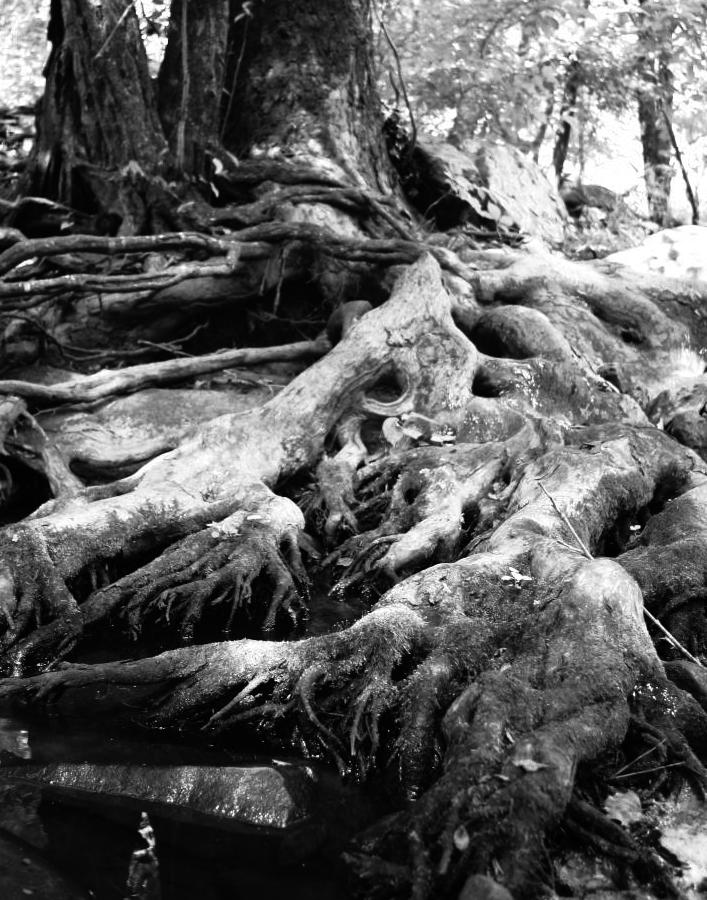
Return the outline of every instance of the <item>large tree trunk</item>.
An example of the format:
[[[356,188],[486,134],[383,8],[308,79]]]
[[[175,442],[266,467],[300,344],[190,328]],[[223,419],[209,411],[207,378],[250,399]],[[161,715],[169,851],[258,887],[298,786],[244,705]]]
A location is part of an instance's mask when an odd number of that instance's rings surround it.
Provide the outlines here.
[[[163,224],[158,212],[150,207],[155,198],[150,190],[150,179],[164,168],[167,149],[155,110],[147,64],[135,11],[118,0],[107,0],[99,6],[86,0],[52,0],[48,35],[52,48],[46,70],[47,87],[37,117],[37,140],[28,175],[27,192],[60,201],[87,213],[106,212],[122,217],[125,233],[153,228],[158,231]],[[127,179],[124,169],[133,167]]]
[[[576,854],[595,847],[615,880],[668,889],[673,874],[653,846],[610,822],[601,809],[612,773],[648,749],[704,785],[707,722],[704,680],[698,659],[707,649],[703,610],[707,467],[703,460],[704,363],[684,347],[705,344],[707,291],[602,265],[573,264],[541,251],[451,251],[438,235],[427,243],[402,214],[382,145],[359,4],[268,1],[237,21],[228,58],[225,140],[238,157],[212,174],[221,207],[192,199],[176,214],[207,232],[132,238],[65,238],[19,244],[0,255],[0,298],[6,312],[29,316],[66,349],[71,306],[108,323],[137,310],[162,328],[150,351],[180,351],[164,341],[180,333],[185,308],[211,341],[266,343],[266,334],[290,338],[286,346],[230,348],[222,365],[270,364],[243,397],[243,370],[227,372],[228,393],[186,379],[215,371],[217,354],[145,364],[40,385],[22,377],[0,383],[0,496],[8,525],[0,531],[0,701],[42,713],[104,715],[149,727],[194,729],[236,744],[245,736],[330,759],[344,774],[388,773],[394,815],[360,837],[348,856],[364,897],[456,897],[468,876],[467,896],[530,896],[563,877],[557,827]],[[74,662],[108,637],[138,660],[89,665]],[[194,106],[166,120],[183,126],[186,166],[197,165]],[[34,484],[35,513],[12,515],[16,484]],[[654,630],[657,616],[675,636],[657,652],[643,615]],[[333,628],[321,610],[329,601],[342,609]],[[216,49],[202,90],[214,87]],[[335,300],[346,302],[318,337]],[[695,369],[690,379],[678,370],[685,356]],[[22,271],[37,256],[48,268]],[[134,390],[101,410],[94,404]],[[182,254],[172,266],[156,255]],[[170,378],[181,390],[165,398]]]
[[[239,20],[232,38],[227,79],[229,93],[224,130],[224,144],[238,156],[321,165],[323,159],[329,160],[328,177],[387,193],[391,185],[391,172],[382,136],[380,111],[373,80],[371,48],[363,15],[365,4],[360,0],[307,0],[294,4],[285,0],[271,0],[266,4],[255,4],[251,14]]]

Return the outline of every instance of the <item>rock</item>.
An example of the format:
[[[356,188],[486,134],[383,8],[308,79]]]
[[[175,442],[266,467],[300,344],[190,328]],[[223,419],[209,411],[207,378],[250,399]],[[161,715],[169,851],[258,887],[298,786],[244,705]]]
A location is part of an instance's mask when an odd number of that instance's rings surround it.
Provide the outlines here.
[[[475,140],[463,142],[461,150],[473,159],[480,176],[482,185],[488,189],[493,200],[502,206],[506,217],[512,219],[521,233],[537,237],[552,245],[559,245],[563,242],[566,220],[565,210],[556,188],[533,160],[514,147],[489,141]]]
[[[421,212],[434,218],[436,226],[443,230],[468,223],[483,229],[496,229],[540,238],[548,244],[557,245],[562,244],[567,216],[557,191],[536,163],[513,147],[480,140],[464,142],[460,148],[433,139],[422,139],[415,150],[413,162],[417,170],[414,202]]]
[[[552,324],[542,312],[528,307],[512,306],[500,306],[483,312],[471,332],[471,337],[478,350],[488,355],[496,357],[506,357],[519,359],[544,355],[551,358],[570,360],[574,358],[570,344]]]
[[[563,176],[559,185],[559,193],[561,198],[564,203],[568,213],[573,219],[580,219],[586,205],[586,197],[581,185],[577,183],[573,183],[567,176]]]
[[[646,410],[649,417],[655,423],[661,422],[665,430],[683,444],[699,453],[703,458],[707,458],[707,377],[700,376],[693,379],[685,379],[683,383],[678,382],[656,396]]]
[[[196,822],[217,819],[219,824],[236,824],[243,827],[264,827],[272,829],[285,829],[310,816],[317,779],[313,769],[308,766],[259,766],[245,767],[125,765],[121,764],[101,765],[90,763],[58,763],[50,765],[2,768],[3,780],[31,784],[74,799],[109,801],[124,805],[160,811],[174,817]]]
[[[675,228],[663,230],[649,236],[639,245],[607,256],[602,262],[618,263],[644,273],[654,273],[668,277],[702,282],[707,280],[707,226],[687,225]]]
[[[612,212],[623,204],[622,196],[605,187],[595,184],[582,184],[582,191],[585,205],[594,208],[602,210],[608,213]]]

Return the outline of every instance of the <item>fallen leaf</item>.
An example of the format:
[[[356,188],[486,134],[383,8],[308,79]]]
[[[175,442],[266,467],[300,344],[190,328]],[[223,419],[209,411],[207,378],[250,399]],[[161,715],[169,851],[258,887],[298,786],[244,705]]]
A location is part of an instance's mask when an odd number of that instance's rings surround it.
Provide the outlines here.
[[[514,580],[519,581],[533,581],[532,577],[521,573],[514,567],[509,567],[509,571]]]
[[[541,763],[529,758],[523,758],[521,759],[513,760],[513,764],[527,772],[535,772],[549,767],[545,764]]]

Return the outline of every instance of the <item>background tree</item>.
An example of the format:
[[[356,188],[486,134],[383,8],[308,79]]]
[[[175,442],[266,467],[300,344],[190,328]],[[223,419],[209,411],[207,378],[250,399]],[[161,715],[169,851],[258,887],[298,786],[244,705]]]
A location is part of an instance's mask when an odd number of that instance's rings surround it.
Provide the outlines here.
[[[522,4],[446,2],[434,13],[422,3],[388,3],[383,7],[389,31],[401,57],[410,96],[422,130],[436,131],[455,140],[494,135],[535,155],[561,174],[568,150],[575,168],[584,168],[578,142],[582,139],[589,159],[602,155],[601,134],[633,104],[640,106],[639,133],[647,153],[646,190],[652,198],[657,127],[661,130],[664,159],[656,162],[662,175],[663,213],[651,207],[651,215],[658,222],[664,216],[674,150],[667,133],[675,105],[680,120],[684,109],[700,110],[702,102],[693,92],[704,71],[703,49],[698,40],[704,28],[702,5],[689,0],[665,4],[628,4],[599,0],[551,6],[531,1]],[[390,69],[388,44],[379,38],[382,73]],[[385,73],[379,83],[394,104]],[[609,156],[616,159],[615,138]],[[578,127],[581,118],[583,138]]]

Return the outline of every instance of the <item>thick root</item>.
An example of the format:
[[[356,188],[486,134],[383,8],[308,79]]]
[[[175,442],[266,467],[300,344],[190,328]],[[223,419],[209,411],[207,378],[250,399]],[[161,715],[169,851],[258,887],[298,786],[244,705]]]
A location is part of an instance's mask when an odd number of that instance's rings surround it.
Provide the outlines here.
[[[17,673],[67,657],[90,630],[92,636],[104,625],[121,626],[134,639],[159,635],[164,642],[165,626],[174,630],[182,643],[192,642],[203,619],[230,635],[238,616],[243,629],[245,622],[254,622],[261,631],[273,630],[280,614],[284,612],[291,628],[306,617],[307,577],[302,566],[298,546],[298,534],[302,524],[301,514],[292,502],[266,493],[252,513],[238,512],[169,546],[159,557],[116,581],[92,591],[83,603],[78,604],[48,561],[45,571],[54,577],[56,596],[66,596],[63,610],[25,637],[10,643],[3,659],[7,670]],[[37,607],[36,591],[28,596],[28,616]],[[7,632],[5,638],[21,636],[26,629],[18,627]]]
[[[271,631],[281,610],[288,615],[291,625],[296,626],[307,612],[304,603],[307,579],[300,561],[296,534],[289,533],[280,537],[265,524],[248,523],[233,534],[214,523],[207,531],[186,539],[162,555],[156,565],[150,565],[114,586],[122,593],[124,604],[117,615],[125,621],[132,636],[137,639],[148,621],[177,628],[182,643],[193,643],[196,628],[214,606],[223,605],[224,612],[221,630],[226,637],[231,635],[237,615],[244,614],[249,619],[258,618],[263,631]],[[255,581],[262,576],[267,583],[256,588]],[[254,599],[254,591],[261,596]]]

